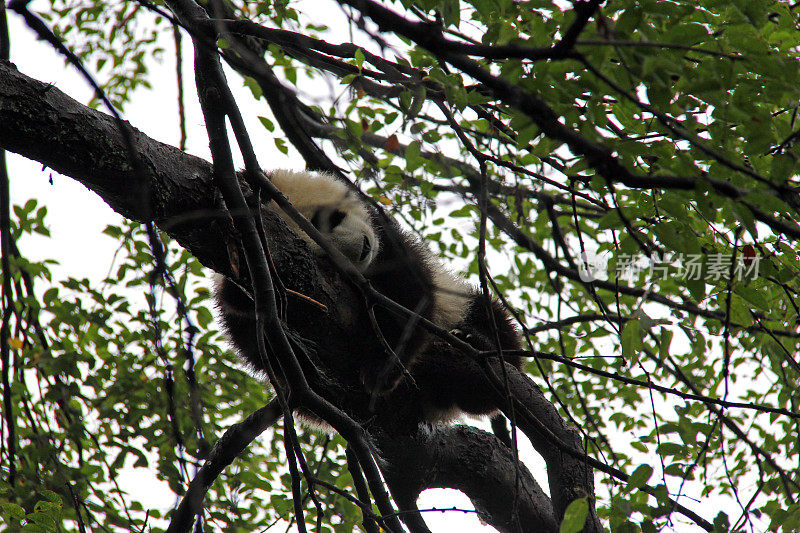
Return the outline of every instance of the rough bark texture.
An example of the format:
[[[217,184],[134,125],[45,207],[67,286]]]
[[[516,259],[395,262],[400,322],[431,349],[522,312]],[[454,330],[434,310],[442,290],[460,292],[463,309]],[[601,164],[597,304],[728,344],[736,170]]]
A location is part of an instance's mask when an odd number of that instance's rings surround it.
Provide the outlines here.
[[[413,387],[399,387],[393,396],[380,399],[374,413],[367,408],[370,399],[345,361],[364,342],[367,314],[352,311],[363,307],[359,293],[324,261],[315,261],[305,246],[275,215],[265,212],[265,229],[271,254],[286,286],[327,306],[327,313],[317,306],[295,302],[289,312],[303,314],[303,320],[287,318],[289,324],[302,324],[292,336],[308,340],[304,368],[313,387],[363,426],[372,435],[385,462],[384,471],[401,508],[411,509],[418,493],[429,487],[453,487],[467,493],[483,517],[501,531],[555,531],[567,504],[576,497],[593,496],[592,471],[573,455],[581,453],[580,440],[531,381],[511,368],[509,386],[529,412],[575,453],[569,455],[553,444],[552,436],[532,425],[521,426],[548,464],[552,502],[505,446],[487,433],[467,427],[435,427],[419,424],[420,410]],[[236,277],[242,251],[237,248],[230,220],[214,190],[212,164],[154,140],[134,129],[134,144],[145,171],[134,174],[122,136],[112,118],[73,100],[57,89],[21,74],[12,64],[0,61],[0,147],[37,161],[84,184],[122,215],[137,221],[153,221],[207,266],[228,276]],[[591,504],[592,514],[586,530],[601,530]]]
[[[433,430],[421,425],[417,433],[403,438],[381,436],[376,440],[387,463],[384,474],[401,509],[411,507],[422,491],[431,488],[455,488],[465,493],[471,500],[481,518],[489,522],[502,533],[533,531],[538,532],[557,531],[558,527],[549,499],[524,465],[516,460],[511,450],[500,442],[495,436],[468,426],[449,426]]]

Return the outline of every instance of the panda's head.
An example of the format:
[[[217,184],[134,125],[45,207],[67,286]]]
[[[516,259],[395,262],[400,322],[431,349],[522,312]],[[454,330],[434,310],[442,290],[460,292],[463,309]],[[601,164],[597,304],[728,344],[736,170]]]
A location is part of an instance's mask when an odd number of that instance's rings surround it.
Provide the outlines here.
[[[379,242],[369,212],[361,200],[342,183],[328,174],[279,170],[272,173],[271,177],[272,183],[287,196],[292,204],[362,272],[368,268],[378,254]],[[323,255],[324,251],[289,219],[284,216],[285,220],[296,233],[305,239],[314,254]]]
[[[368,214],[360,209],[356,210],[350,209],[345,205],[320,205],[309,218],[313,225],[335,245],[360,271],[364,271],[373,262],[378,250],[378,240]],[[311,243],[312,250],[321,252],[319,246],[315,243]]]

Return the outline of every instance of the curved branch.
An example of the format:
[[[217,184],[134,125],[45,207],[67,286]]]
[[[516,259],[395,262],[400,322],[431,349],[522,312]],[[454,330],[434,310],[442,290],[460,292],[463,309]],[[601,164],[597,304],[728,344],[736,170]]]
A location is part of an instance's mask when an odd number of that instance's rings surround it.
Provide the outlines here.
[[[493,435],[469,426],[458,425],[438,427],[432,430],[421,426],[415,435],[401,437],[382,435],[376,435],[377,445],[386,462],[383,471],[395,499],[402,509],[416,508],[415,501],[422,491],[431,488],[453,488],[461,491],[469,497],[481,518],[503,533],[532,531],[553,533],[559,529],[551,501],[526,468],[514,456],[513,452]]]
[[[505,373],[495,359],[493,363],[489,362],[485,370],[506,381],[510,394],[497,394],[497,401],[506,416],[513,416],[519,427],[528,438],[536,451],[542,456],[548,467],[548,479],[554,510],[559,521],[563,518],[567,506],[573,501],[580,498],[587,498],[589,505],[589,514],[585,531],[604,531],[595,510],[594,476],[590,463],[594,463],[585,453],[579,433],[575,428],[570,427],[558,413],[554,405],[546,399],[539,388],[529,378],[505,362]]]
[[[568,504],[579,498],[587,497],[589,505],[589,520],[583,531],[603,531],[595,511],[594,482],[591,467],[607,473],[623,481],[628,481],[628,475],[617,469],[604,464],[585,454],[578,431],[568,425],[531,379],[506,362],[501,370],[498,360],[488,360],[484,370],[494,384],[506,378],[507,396],[502,389],[495,389],[495,399],[503,412],[508,416],[513,413],[518,426],[531,442],[535,450],[543,457],[548,467],[549,485],[555,511],[558,517],[562,518]],[[713,525],[693,511],[674,501],[675,510],[708,531],[713,531]],[[641,489],[649,494],[656,492],[652,487],[646,486]]]

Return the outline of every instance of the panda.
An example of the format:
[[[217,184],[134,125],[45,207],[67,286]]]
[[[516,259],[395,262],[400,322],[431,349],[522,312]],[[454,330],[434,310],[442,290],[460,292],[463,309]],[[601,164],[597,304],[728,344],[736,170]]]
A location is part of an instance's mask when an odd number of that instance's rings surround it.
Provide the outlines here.
[[[269,176],[272,182],[321,233],[351,261],[377,291],[459,337],[480,351],[498,351],[512,351],[521,349],[521,338],[507,310],[495,299],[488,300],[477,290],[445,268],[423,243],[409,235],[379,207],[366,202],[349,187],[329,174],[276,169]],[[421,420],[432,423],[448,422],[463,414],[478,416],[495,414],[497,407],[487,379],[465,355],[419,325],[416,319],[394,314],[380,306],[373,306],[375,321],[385,342],[375,343],[376,334],[364,335],[374,344],[351,352],[363,354],[352,367],[368,396],[378,396],[389,402],[416,403]],[[255,336],[252,301],[244,295],[242,286],[220,275],[216,281],[215,296],[223,327],[240,356],[256,370],[264,370],[253,340]],[[324,261],[324,251],[272,202],[265,207],[280,216],[294,233],[303,239],[315,257]],[[521,362],[517,355],[504,355],[505,360],[519,369]],[[304,422],[322,422],[305,413]],[[389,357],[381,347],[392,349]]]

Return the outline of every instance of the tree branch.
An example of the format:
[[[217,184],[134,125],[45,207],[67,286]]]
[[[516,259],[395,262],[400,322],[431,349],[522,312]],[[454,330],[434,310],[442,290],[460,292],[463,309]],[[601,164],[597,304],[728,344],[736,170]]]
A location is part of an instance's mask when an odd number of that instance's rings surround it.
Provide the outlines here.
[[[33,79],[21,73],[10,62],[0,61],[0,146],[75,179],[100,196],[113,209],[127,218],[140,222],[155,221],[159,227],[174,237],[204,264],[220,272],[229,272],[227,252],[215,244],[224,240],[223,225],[217,220],[222,214],[213,194],[213,177],[210,163],[146,136],[135,128],[131,128],[134,147],[142,163],[142,171],[137,175],[130,163],[125,143],[113,117],[82,105],[53,86]],[[149,191],[146,197],[138,191]]]
[[[553,532],[558,530],[558,524],[551,501],[525,467],[515,457],[512,450],[505,446],[495,436],[472,427],[460,426],[441,426],[430,429],[422,427],[415,434],[401,437],[384,435],[376,435],[376,443],[389,464],[383,470],[396,501],[414,502],[424,489],[445,487],[455,488],[465,493],[474,504],[479,516],[501,532]],[[516,510],[510,502],[517,502]]]

